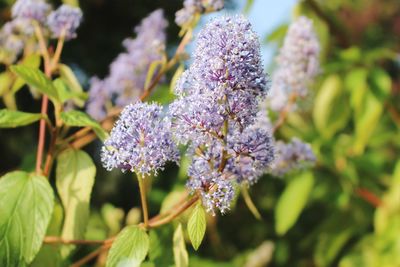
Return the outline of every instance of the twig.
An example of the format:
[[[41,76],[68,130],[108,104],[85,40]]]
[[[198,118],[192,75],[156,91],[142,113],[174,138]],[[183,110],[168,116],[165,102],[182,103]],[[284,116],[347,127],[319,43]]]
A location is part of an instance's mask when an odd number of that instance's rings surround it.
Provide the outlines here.
[[[275,133],[279,127],[283,126],[282,125],[285,121],[292,107],[296,100],[298,95],[294,92],[292,92],[289,97],[289,99],[286,105],[281,112],[280,111],[279,117],[274,126],[272,130],[273,133]]]
[[[199,198],[197,195],[196,195],[188,201],[183,205],[170,213],[169,215],[163,218],[152,223],[149,223],[149,228],[155,228],[162,225],[169,223],[190,207],[195,203],[196,203]]]
[[[36,173],[40,174],[42,172],[41,168],[45,143],[46,121],[42,118],[39,123],[38,145],[36,157],[36,165],[35,167]],[[36,36],[38,40],[41,53],[44,60],[44,64],[45,74],[47,77],[51,77],[50,57],[48,53],[42,31],[39,25],[35,23],[34,27]],[[43,117],[47,116],[48,104],[48,97],[44,94],[42,98],[41,109],[41,113]]]
[[[106,243],[94,251],[87,255],[83,258],[72,264],[70,267],[79,267],[85,264],[95,258],[100,254],[105,251],[106,251],[111,247],[112,243],[113,242],[108,242],[110,243]]]
[[[144,177],[140,176],[142,175],[137,174],[138,184],[139,182],[139,188],[141,199],[142,209],[143,213],[144,223],[145,228],[147,228],[149,224],[148,220],[148,209],[146,197],[146,187],[144,183]]]
[[[151,222],[152,220],[149,221],[148,228],[155,228],[161,226],[170,222],[177,217],[196,202],[200,198],[196,195],[178,208],[173,210],[169,215],[159,220]],[[94,241],[98,244],[103,244],[103,245],[83,258],[71,265],[71,267],[79,267],[85,264],[95,258],[100,254],[105,251],[111,248],[113,242],[116,238],[111,238],[104,241]],[[63,241],[58,243],[74,244],[78,244],[77,242],[81,242],[79,244],[93,244],[93,241],[88,241],[87,243],[83,242],[85,240],[62,240]],[[55,241],[62,241],[56,239],[52,239]],[[53,242],[56,243],[58,242]]]
[[[105,241],[103,240],[67,240],[57,236],[46,236],[44,239],[43,243],[48,244],[71,244],[90,245],[101,244],[105,244]]]
[[[361,188],[357,188],[355,191],[357,195],[364,199],[364,200],[372,205],[372,206],[377,207],[381,205],[382,204],[382,200],[377,196],[373,193],[368,190],[369,189]]]

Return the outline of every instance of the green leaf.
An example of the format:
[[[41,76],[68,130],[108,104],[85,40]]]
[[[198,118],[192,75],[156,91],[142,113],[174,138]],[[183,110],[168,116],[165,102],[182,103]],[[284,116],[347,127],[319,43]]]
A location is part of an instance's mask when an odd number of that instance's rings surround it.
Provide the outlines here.
[[[32,262],[39,250],[52,214],[54,201],[53,191],[46,178],[42,176],[30,174],[20,171],[16,171],[4,175],[0,180],[0,266],[23,266]]]
[[[101,127],[99,123],[90,117],[90,116],[83,112],[75,110],[70,110],[72,111],[62,112],[61,114],[61,118],[64,123],[69,126],[82,127],[83,127],[87,126],[92,128],[96,134],[101,140],[105,140],[106,139],[108,135],[105,130]]]
[[[39,68],[41,60],[41,57],[39,53],[35,53],[35,54],[28,55],[28,56],[24,58],[22,63],[21,64],[28,67],[35,68],[35,69]],[[17,77],[17,79],[15,80],[11,89],[11,92],[14,94],[20,90],[23,86],[25,83],[25,82],[21,77]]]
[[[381,68],[375,68],[371,71],[369,79],[371,86],[372,91],[377,98],[381,101],[385,101],[389,97],[391,92],[392,84],[391,78],[387,72]]]
[[[188,234],[194,249],[197,250],[199,247],[203,239],[206,229],[206,219],[204,210],[200,202],[199,202],[193,210],[188,222]]]
[[[149,102],[153,101],[157,102],[161,104],[167,104],[171,102],[175,99],[175,96],[171,91],[168,86],[169,85],[162,85],[155,88],[155,89],[152,93],[149,98]]]
[[[158,70],[162,69],[165,64],[165,60],[164,59],[162,60],[158,60],[151,62],[147,73],[145,82],[144,87],[145,90],[147,90],[151,83],[154,77]]]
[[[25,81],[29,85],[33,87],[49,97],[55,104],[60,102],[58,94],[56,89],[50,79],[47,78],[39,69],[26,66],[22,65],[14,65],[9,68],[13,72]]]
[[[349,106],[346,102],[348,98],[345,94],[342,83],[341,78],[337,75],[331,75],[325,79],[316,97],[315,101],[315,105],[313,111],[313,119],[316,127],[319,132],[327,139],[331,137],[339,130],[345,127],[350,117],[350,111]]]
[[[174,229],[171,223],[158,228],[150,230],[149,234],[150,242],[149,252],[148,256],[150,261],[155,263],[156,266],[173,266],[174,260],[173,251],[171,248],[171,241],[173,238]]]
[[[243,13],[245,14],[249,14],[250,11],[252,6],[253,6],[254,2],[254,0],[247,0],[246,3],[245,8],[244,6]]]
[[[43,117],[41,114],[34,113],[30,113],[5,109],[1,109],[0,112],[0,128],[13,128],[28,125],[39,120]]]
[[[96,172],[96,168],[90,156],[84,151],[72,149],[67,149],[60,154],[57,159],[56,178],[56,186],[65,211],[63,228],[62,230],[61,237],[68,240],[79,239],[83,239],[89,219],[89,206],[90,198],[94,182]],[[62,247],[61,253],[64,258],[68,256],[68,255],[76,246],[71,245]]]
[[[8,92],[12,82],[12,77],[10,73],[11,72],[4,72],[0,74],[0,96],[2,96],[6,93]]]
[[[172,93],[175,89],[176,85],[178,81],[185,69],[184,65],[182,62],[176,70],[171,80],[170,85],[170,90]]]
[[[281,42],[284,38],[288,29],[288,25],[286,24],[284,24],[278,27],[271,33],[266,37],[265,42],[274,42],[279,41]]]
[[[188,253],[186,249],[185,243],[184,236],[181,223],[179,224],[174,233],[173,238],[173,248],[175,264],[176,267],[188,267],[189,265],[189,258]]]
[[[372,92],[368,91],[365,95],[363,101],[363,107],[356,119],[355,124],[355,138],[353,150],[356,155],[362,154],[369,140],[378,124],[383,112],[383,104]]]
[[[29,267],[57,266],[63,266],[61,262],[62,262],[59,249],[63,246],[54,246],[54,244],[43,244],[39,252]],[[60,203],[57,201],[55,201],[51,220],[47,228],[46,235],[49,236],[59,236],[61,231],[63,220],[63,210]]]
[[[345,80],[345,86],[347,91],[351,94],[350,103],[355,112],[356,117],[361,111],[363,102],[363,100],[365,94],[368,90],[367,78],[368,74],[368,70],[364,68],[358,68],[351,71],[346,75]]]
[[[127,226],[120,232],[113,243],[108,256],[107,259],[106,267],[128,266],[133,267],[139,267],[145,258],[148,252],[149,246],[149,238],[145,230],[137,226]]]
[[[70,90],[69,86],[63,79],[59,78],[58,78],[53,81],[53,83],[57,91],[61,102],[64,103],[69,100],[71,100],[76,104],[75,100],[79,100],[78,102],[82,104],[77,104],[77,106],[83,106],[84,102],[83,98],[84,99],[86,98],[86,94],[82,92],[74,92]]]
[[[294,178],[288,185],[280,197],[277,204],[275,211],[275,226],[276,232],[280,235],[285,234],[295,223],[299,217],[307,202],[310,193],[313,187],[314,181],[313,174],[309,172],[305,172]]]
[[[75,74],[74,73],[70,68],[70,67],[64,64],[59,64],[58,66],[60,74],[60,78],[63,80],[70,90],[71,96],[73,96],[73,100],[75,104],[79,107],[83,107],[86,99],[87,97]]]

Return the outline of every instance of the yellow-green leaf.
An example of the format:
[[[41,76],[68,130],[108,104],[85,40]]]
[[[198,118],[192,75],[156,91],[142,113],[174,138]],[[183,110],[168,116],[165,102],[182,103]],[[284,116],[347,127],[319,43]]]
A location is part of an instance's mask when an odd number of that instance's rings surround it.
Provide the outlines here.
[[[58,94],[56,89],[51,81],[39,69],[22,65],[15,65],[10,67],[11,71],[13,72],[25,81],[28,85],[32,86],[39,91],[44,94],[48,96],[55,104],[60,102]]]
[[[185,243],[184,236],[181,223],[179,224],[174,233],[173,240],[173,247],[175,266],[178,267],[188,267],[189,265],[189,258],[188,253],[186,249]]]
[[[93,119],[87,114],[83,112],[75,110],[70,110],[72,111],[62,112],[61,114],[61,118],[64,123],[69,126],[83,127],[87,126],[92,128],[96,134],[101,140],[105,140],[106,139],[108,135],[98,122]]]
[[[67,149],[60,154],[57,158],[56,179],[56,186],[64,208],[64,222],[61,234],[61,237],[68,240],[79,239],[83,239],[88,221],[89,217],[89,206],[90,198],[94,182],[96,171],[95,165],[89,155],[84,151],[72,149]],[[71,245],[69,246],[63,246],[61,251],[62,257],[67,257],[74,248],[75,246]]]
[[[28,125],[34,122],[39,120],[43,117],[41,114],[35,113],[30,113],[24,112],[5,109],[1,109],[0,112],[0,128],[13,128]]]
[[[299,175],[292,180],[287,186],[282,194],[279,199],[275,211],[275,226],[276,232],[280,235],[285,234],[295,223],[299,217],[306,204],[314,184],[314,178],[312,173],[308,172],[304,172]]]
[[[197,250],[199,247],[204,237],[204,236],[206,229],[206,221],[205,212],[200,202],[199,202],[193,210],[188,222],[188,234],[194,249]]]
[[[107,260],[106,267],[115,267],[124,266],[135,267],[139,267],[145,258],[148,252],[149,246],[149,238],[145,230],[136,226],[127,226],[120,232],[113,243],[108,255]]]

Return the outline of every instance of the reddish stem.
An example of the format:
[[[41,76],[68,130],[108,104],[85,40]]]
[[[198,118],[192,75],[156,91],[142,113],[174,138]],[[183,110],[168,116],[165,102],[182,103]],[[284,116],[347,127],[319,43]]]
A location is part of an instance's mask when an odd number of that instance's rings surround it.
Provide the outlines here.
[[[357,188],[355,192],[356,192],[356,194],[362,198],[367,202],[371,204],[372,206],[377,207],[381,205],[382,204],[382,200],[377,196],[373,193],[368,190],[369,189],[361,188]]]

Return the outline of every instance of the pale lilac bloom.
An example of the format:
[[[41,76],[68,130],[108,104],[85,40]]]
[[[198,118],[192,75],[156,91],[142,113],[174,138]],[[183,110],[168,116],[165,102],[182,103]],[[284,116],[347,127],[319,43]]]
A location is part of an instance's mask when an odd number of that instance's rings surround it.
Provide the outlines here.
[[[314,165],[316,161],[316,157],[310,145],[301,141],[297,138],[293,138],[289,143],[285,143],[281,141],[277,141],[275,144],[276,159],[271,166],[270,173],[276,176],[280,177],[284,175],[293,171],[300,170]]]
[[[149,104],[140,102],[136,102],[125,107],[111,132],[110,136],[104,143],[101,156],[103,166],[109,171],[115,168],[119,168],[123,171],[131,171],[141,175],[149,175],[163,169],[167,161],[172,161],[177,162],[179,159],[179,152],[172,140],[169,128],[169,121],[163,117],[162,107],[156,104]]]
[[[77,7],[73,7],[69,5],[63,4],[56,10],[50,13],[47,19],[47,24],[51,32],[53,37],[59,38],[63,32],[65,35],[65,39],[68,40],[75,38],[77,36],[76,31],[80,24],[82,20],[82,13],[81,9]]]
[[[160,9],[151,13],[149,16],[142,20],[141,24],[134,29],[136,36],[135,38],[127,38],[122,42],[127,51],[120,54],[115,59],[110,65],[110,70],[108,75],[104,80],[103,91],[102,95],[107,95],[109,106],[113,106],[122,107],[130,103],[137,101],[143,92],[148,71],[151,63],[155,61],[161,60],[165,52],[165,45],[166,37],[165,30],[168,24],[163,15],[163,11]],[[96,93],[90,94],[89,101],[87,108],[90,115],[100,120],[104,117],[104,113],[100,112],[96,115],[96,109],[90,106],[98,107],[106,103],[101,99],[96,98]],[[96,89],[96,84],[92,84],[89,92]],[[106,110],[110,107],[104,106],[101,110]]]
[[[319,61],[320,45],[313,26],[313,22],[306,17],[302,16],[291,24],[285,37],[284,43],[277,58],[277,68],[273,75],[270,98],[270,108],[276,111],[280,111],[287,103],[290,94],[294,93],[302,97],[306,95],[310,84],[319,72]]]

